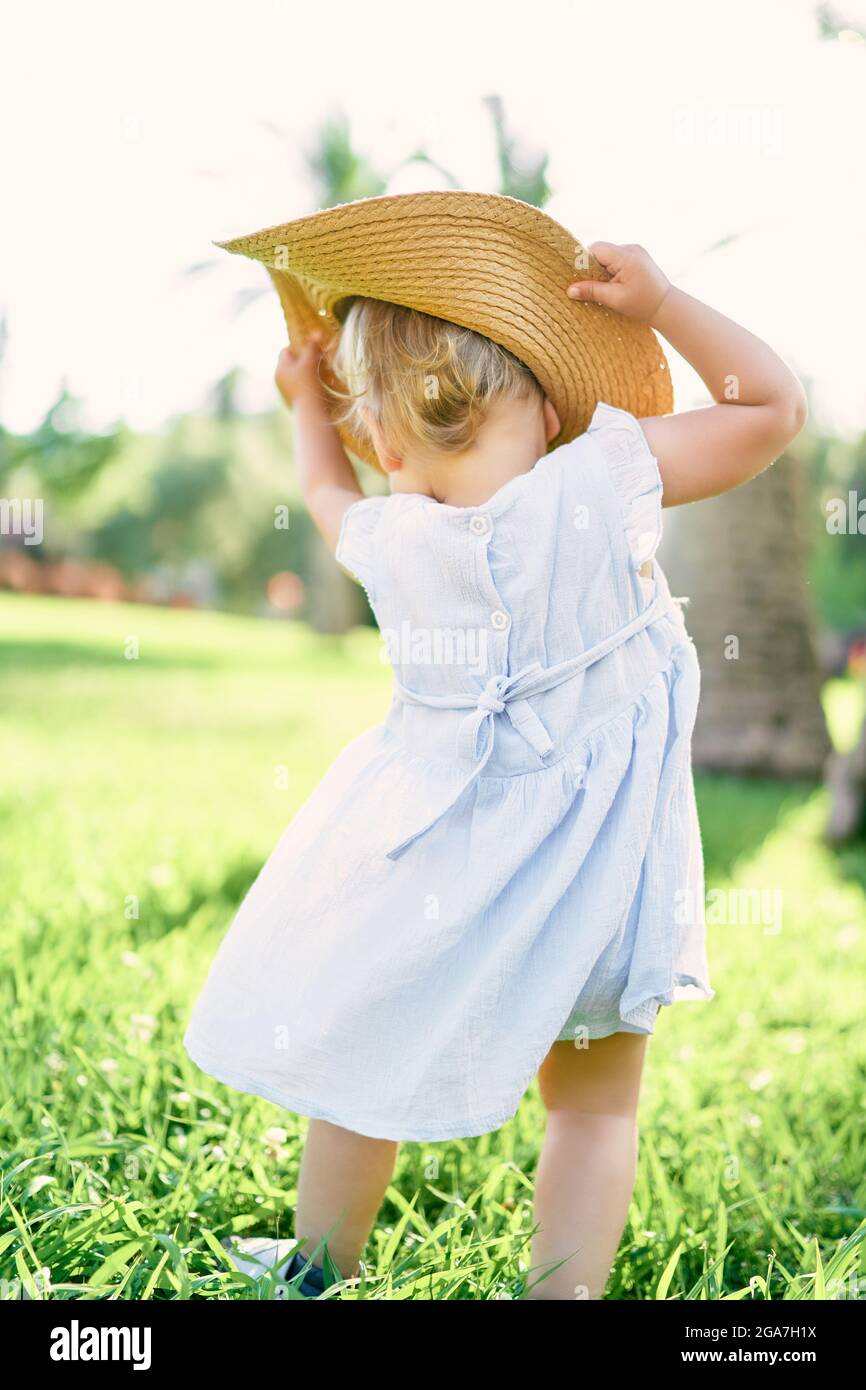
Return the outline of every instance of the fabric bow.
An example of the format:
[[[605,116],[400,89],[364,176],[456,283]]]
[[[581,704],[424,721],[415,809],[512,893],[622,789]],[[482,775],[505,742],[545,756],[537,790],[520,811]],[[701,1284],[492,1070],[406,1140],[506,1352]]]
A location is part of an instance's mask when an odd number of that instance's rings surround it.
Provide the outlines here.
[[[494,716],[507,712],[511,724],[540,757],[546,758],[553,749],[553,743],[543,724],[521,693],[532,677],[542,672],[541,664],[536,661],[513,676],[497,675],[490,678],[476,700],[475,705],[460,724],[457,739],[458,756],[462,759],[474,761],[483,767],[492,752],[494,737]]]

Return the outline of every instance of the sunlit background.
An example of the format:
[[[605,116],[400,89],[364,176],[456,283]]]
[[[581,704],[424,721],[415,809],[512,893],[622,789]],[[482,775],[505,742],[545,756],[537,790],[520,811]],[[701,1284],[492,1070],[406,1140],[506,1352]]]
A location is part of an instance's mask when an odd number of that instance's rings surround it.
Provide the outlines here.
[[[0,227],[0,297],[10,332],[1,385],[6,428],[26,430],[38,422],[62,381],[84,402],[88,423],[105,428],[119,418],[146,429],[202,404],[214,380],[236,365],[244,371],[243,404],[269,404],[271,362],[281,342],[281,320],[270,299],[233,318],[239,296],[263,283],[263,271],[214,253],[210,241],[287,220],[317,207],[322,193],[308,167],[322,124],[344,113],[354,148],[390,189],[436,186],[438,176],[481,191],[499,188],[498,153],[485,97],[500,95],[510,130],[527,151],[548,154],[549,212],[582,239],[640,240],[679,283],[767,335],[809,381],[820,421],[846,433],[863,426],[865,408],[859,310],[866,297],[866,193],[862,173],[866,99],[863,4],[846,4],[836,18],[806,0],[730,0],[721,7],[676,0],[597,5],[539,0],[531,5],[443,0],[424,8],[386,0],[321,8],[272,0],[249,0],[244,6],[159,0],[144,7],[88,0],[71,8],[60,3],[20,6],[6,39],[2,91],[4,213]],[[404,168],[419,153],[441,167]],[[214,258],[214,268],[193,277],[188,270]]]

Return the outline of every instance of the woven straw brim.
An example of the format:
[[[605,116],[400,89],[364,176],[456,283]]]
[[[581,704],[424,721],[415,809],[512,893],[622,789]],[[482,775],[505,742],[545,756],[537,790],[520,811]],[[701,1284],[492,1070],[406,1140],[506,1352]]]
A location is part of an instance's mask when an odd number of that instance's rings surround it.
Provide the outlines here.
[[[598,305],[571,300],[564,291],[574,279],[607,279],[601,266],[573,236],[539,209],[506,196],[453,191],[441,191],[372,198],[343,205],[216,245],[264,264],[278,292],[292,346],[299,347],[312,331],[321,332],[326,344],[335,344],[340,330],[340,303],[359,295],[407,306],[477,331],[509,350],[530,369],[557,410],[562,428],[551,448],[583,433],[599,400],[629,411],[638,417],[670,413],[674,404],[670,374],[662,348],[652,330]],[[344,444],[357,456],[378,467],[374,451],[341,428]]]

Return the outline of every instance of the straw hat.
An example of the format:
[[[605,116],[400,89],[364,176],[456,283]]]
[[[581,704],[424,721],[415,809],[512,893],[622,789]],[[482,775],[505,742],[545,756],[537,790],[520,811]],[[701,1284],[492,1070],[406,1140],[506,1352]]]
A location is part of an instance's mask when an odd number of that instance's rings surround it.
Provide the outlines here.
[[[312,331],[321,331],[326,345],[325,379],[340,385],[327,367],[327,343],[337,341],[341,315],[353,296],[371,297],[416,309],[481,333],[510,351],[530,369],[557,410],[563,428],[550,447],[569,441],[586,429],[599,400],[641,416],[664,414],[673,409],[670,373],[661,347],[652,330],[600,305],[569,299],[564,290],[575,279],[607,279],[606,272],[575,238],[539,209],[510,197],[454,190],[375,197],[345,204],[216,245],[265,265],[280,298],[290,340],[297,348]],[[344,445],[355,455],[378,466],[370,447],[342,432]]]

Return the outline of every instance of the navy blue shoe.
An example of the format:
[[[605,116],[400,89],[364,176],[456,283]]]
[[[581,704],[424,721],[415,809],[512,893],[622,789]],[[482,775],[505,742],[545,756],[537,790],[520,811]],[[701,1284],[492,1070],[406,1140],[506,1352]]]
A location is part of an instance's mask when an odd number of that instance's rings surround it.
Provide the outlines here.
[[[306,1298],[320,1298],[326,1286],[324,1269],[316,1264],[308,1264],[308,1258],[299,1249],[295,1239],[276,1240],[266,1237],[245,1238],[231,1237],[222,1242],[239,1271],[254,1278],[272,1274],[283,1283],[289,1283],[305,1271],[300,1283],[294,1286]],[[341,1276],[329,1260],[328,1286],[338,1280]],[[273,1295],[277,1299],[285,1299],[286,1291],[278,1287]]]
[[[317,1298],[325,1291],[325,1277],[323,1268],[314,1264],[310,1265],[303,1253],[299,1252],[294,1255],[282,1277],[287,1282],[293,1280],[307,1266],[303,1279],[297,1287],[305,1297]]]

